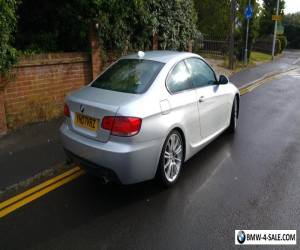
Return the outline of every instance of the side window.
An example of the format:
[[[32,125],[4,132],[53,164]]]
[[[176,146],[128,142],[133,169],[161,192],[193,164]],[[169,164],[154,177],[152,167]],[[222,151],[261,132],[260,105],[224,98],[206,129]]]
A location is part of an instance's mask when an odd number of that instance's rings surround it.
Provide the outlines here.
[[[212,85],[216,83],[216,78],[214,73],[212,69],[202,60],[198,58],[190,58],[186,60],[186,63],[190,72],[191,72],[192,81],[194,85],[196,88],[209,85]]]
[[[183,60],[182,62],[180,62],[174,67],[170,73],[167,78],[166,84],[168,88],[171,93],[174,93],[188,89],[190,89],[194,86],[192,86],[191,77],[189,72]]]

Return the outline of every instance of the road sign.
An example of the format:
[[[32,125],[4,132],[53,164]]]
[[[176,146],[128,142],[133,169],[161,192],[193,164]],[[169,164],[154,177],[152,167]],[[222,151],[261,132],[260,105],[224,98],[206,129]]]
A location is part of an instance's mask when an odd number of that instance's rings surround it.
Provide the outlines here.
[[[281,21],[282,20],[282,16],[280,15],[272,15],[272,20],[275,21]]]
[[[253,16],[253,7],[250,5],[248,5],[245,10],[245,11],[244,15],[245,13],[245,18],[248,20],[252,18]]]
[[[274,60],[275,51],[276,39],[277,30],[278,22],[279,21],[275,20],[274,31],[273,41],[272,50],[272,60]],[[277,0],[276,16],[279,16],[279,4],[280,0]]]
[[[253,8],[250,3],[252,2],[249,0],[248,4],[245,10],[245,17],[247,21],[246,39],[246,40],[244,56],[244,63],[247,64],[248,60],[248,46],[249,30],[249,22],[250,20],[253,16]]]
[[[284,27],[280,21],[277,26],[276,34],[279,35],[283,35],[284,33]]]

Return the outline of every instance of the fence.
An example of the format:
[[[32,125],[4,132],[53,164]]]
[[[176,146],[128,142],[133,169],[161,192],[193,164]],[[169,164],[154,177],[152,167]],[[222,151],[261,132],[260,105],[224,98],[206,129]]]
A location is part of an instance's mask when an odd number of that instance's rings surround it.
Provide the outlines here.
[[[269,39],[257,39],[253,46],[253,50],[256,51],[262,52],[268,54],[272,55],[272,51],[273,41]],[[281,45],[280,40],[276,39],[275,50],[275,54],[276,54],[280,53]]]
[[[194,42],[194,51],[202,55],[208,54],[214,56],[223,56],[227,55],[229,48],[229,44],[228,39],[223,37],[215,36],[208,34],[198,34],[197,37]]]

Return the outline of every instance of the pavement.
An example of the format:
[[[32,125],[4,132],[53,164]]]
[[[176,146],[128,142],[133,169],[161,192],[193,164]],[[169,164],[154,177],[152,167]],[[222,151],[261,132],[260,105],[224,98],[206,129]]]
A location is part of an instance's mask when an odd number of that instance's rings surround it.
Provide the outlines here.
[[[240,88],[249,84],[259,79],[262,79],[272,75],[277,74],[291,70],[298,67],[300,64],[300,52],[296,50],[286,50],[284,53],[273,61],[254,67],[243,70],[231,76],[230,79],[234,84]]]
[[[269,79],[265,84],[242,96],[238,131],[234,136],[224,134],[188,161],[178,184],[170,189],[161,189],[153,181],[129,186],[100,185],[99,179],[84,174],[76,179],[0,219],[0,229],[1,241],[1,249],[144,249],[232,249],[234,245],[234,229],[300,229],[300,132],[299,128],[300,120],[299,112],[300,100],[300,68],[290,70],[300,64],[297,60],[300,56],[300,51],[289,51],[276,61],[243,71],[230,78],[238,86],[244,86],[267,74],[274,72],[286,72]],[[0,188],[4,194],[6,189],[42,172],[54,175],[51,167],[64,165],[65,158],[59,140],[58,130],[61,119],[47,123],[35,124],[0,138]],[[298,249],[291,245],[288,249]]]
[[[23,128],[0,138],[0,201],[6,190],[14,190],[20,188],[20,186],[26,187],[32,185],[38,179],[43,179],[54,175],[58,170],[63,168],[65,161],[65,156],[59,138],[59,127],[62,122],[62,118],[61,118],[48,122],[38,123],[26,126]]]

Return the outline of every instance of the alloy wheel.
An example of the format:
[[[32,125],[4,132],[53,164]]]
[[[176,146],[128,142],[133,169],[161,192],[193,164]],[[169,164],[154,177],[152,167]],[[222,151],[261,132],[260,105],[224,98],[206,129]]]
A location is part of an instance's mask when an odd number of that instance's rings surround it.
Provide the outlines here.
[[[237,126],[237,120],[238,112],[237,101],[235,98],[234,103],[234,109],[233,114],[234,128],[238,127]]]
[[[181,138],[176,134],[174,132],[169,138],[165,148],[164,157],[164,172],[166,179],[170,182],[174,182],[179,174],[182,163],[183,153],[183,147]]]

